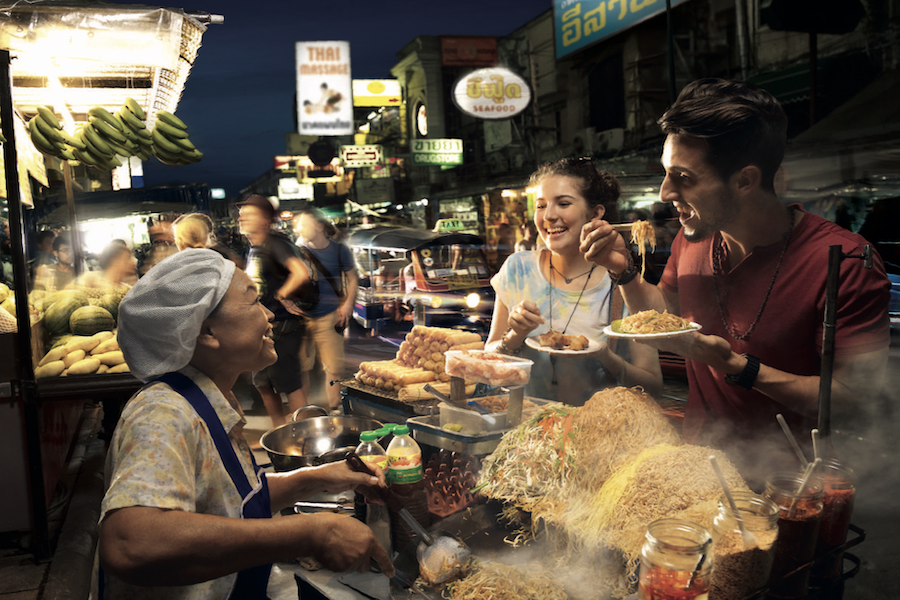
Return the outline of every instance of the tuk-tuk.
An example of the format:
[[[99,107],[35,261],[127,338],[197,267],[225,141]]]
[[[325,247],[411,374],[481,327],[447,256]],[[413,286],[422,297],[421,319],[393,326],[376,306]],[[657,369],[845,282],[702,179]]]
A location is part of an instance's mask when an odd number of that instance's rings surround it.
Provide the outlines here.
[[[420,323],[431,326],[457,328],[488,334],[494,301],[494,293],[489,281],[492,274],[484,256],[482,239],[475,235],[460,233],[444,233],[399,226],[373,225],[352,230],[346,242],[355,256],[359,277],[359,288],[354,308],[354,319],[365,328],[378,332],[387,322],[415,321],[418,310]]]

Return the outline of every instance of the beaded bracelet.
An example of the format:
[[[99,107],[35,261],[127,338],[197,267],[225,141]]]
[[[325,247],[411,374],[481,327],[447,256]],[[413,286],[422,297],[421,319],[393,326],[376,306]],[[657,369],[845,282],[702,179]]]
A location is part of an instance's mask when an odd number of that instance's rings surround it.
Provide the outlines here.
[[[512,331],[512,327],[508,327],[508,328],[501,338],[498,350],[500,353],[512,356],[517,356],[521,351],[521,346],[514,350],[510,349],[506,344],[506,338],[508,334]]]

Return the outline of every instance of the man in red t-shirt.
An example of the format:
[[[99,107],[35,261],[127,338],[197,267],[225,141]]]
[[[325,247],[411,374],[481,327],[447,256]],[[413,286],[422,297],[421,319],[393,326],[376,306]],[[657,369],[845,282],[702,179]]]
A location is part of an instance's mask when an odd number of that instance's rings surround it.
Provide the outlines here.
[[[659,122],[667,136],[661,158],[666,175],[660,190],[660,200],[674,205],[682,225],[658,287],[640,278],[624,241],[607,222],[597,220],[584,226],[581,247],[587,258],[607,268],[620,285],[631,314],[645,309],[667,310],[702,325],[702,331],[653,342],[655,346],[686,357],[690,389],[684,424],[684,441],[724,448],[750,482],[759,483],[772,469],[792,469],[797,463],[775,417],[781,412],[801,443],[808,441],[817,418],[829,245],[840,245],[844,254],[860,254],[866,240],[795,205],[785,206],[776,195],[773,181],[785,153],[787,117],[779,103],[767,92],[751,84],[705,78],[689,84]],[[890,284],[879,256],[868,270],[860,259],[842,261],[836,322],[832,396],[835,412],[851,413],[866,405],[880,390],[886,367],[890,337],[888,311]]]

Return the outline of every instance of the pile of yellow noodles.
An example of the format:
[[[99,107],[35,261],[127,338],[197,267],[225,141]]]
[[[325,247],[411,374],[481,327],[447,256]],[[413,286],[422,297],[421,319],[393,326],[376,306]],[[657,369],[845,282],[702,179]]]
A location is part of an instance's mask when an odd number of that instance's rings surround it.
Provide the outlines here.
[[[664,333],[689,329],[692,327],[691,322],[676,315],[671,314],[666,311],[659,313],[654,309],[639,312],[624,318],[621,322],[619,330],[623,333],[641,334]]]

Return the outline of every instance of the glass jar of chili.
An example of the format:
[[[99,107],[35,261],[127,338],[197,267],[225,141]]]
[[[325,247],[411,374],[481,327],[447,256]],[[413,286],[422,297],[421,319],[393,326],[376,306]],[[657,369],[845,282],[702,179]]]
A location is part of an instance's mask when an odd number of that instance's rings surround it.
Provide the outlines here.
[[[655,521],[650,524],[645,535],[646,539],[641,552],[638,599],[643,600],[708,600],[710,575],[712,563],[711,549],[712,541],[710,534],[706,528],[686,520],[668,518]]]
[[[742,600],[768,583],[778,534],[779,507],[771,500],[751,492],[735,491],[732,495],[745,528],[753,534],[756,540],[756,547],[745,547],[740,528],[729,503],[723,496],[718,502],[718,512],[714,520],[712,532],[714,560],[710,590],[711,596],[717,600]]]
[[[821,586],[834,582],[842,576],[843,552],[835,550],[845,543],[853,509],[856,479],[853,470],[836,459],[831,459],[822,464],[820,471],[824,486],[823,511],[815,554],[820,559],[813,568],[811,584]],[[826,558],[820,558],[829,553]]]
[[[809,565],[814,555],[822,513],[824,492],[821,479],[815,476],[811,477],[804,489],[800,489],[803,477],[800,473],[781,472],[772,474],[766,481],[764,496],[774,501],[779,508],[778,528],[779,532],[770,578],[769,597],[784,598],[802,598],[807,594],[811,569]]]

